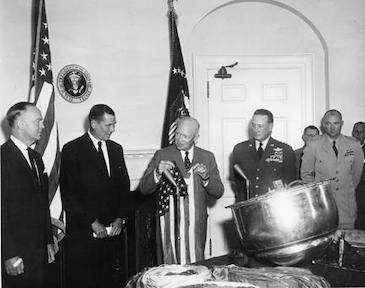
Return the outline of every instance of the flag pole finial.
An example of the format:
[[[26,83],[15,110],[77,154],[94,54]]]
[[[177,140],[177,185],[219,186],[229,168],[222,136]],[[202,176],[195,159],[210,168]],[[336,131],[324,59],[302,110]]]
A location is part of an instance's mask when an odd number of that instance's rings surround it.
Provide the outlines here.
[[[174,4],[173,2],[178,0],[167,0],[169,9],[169,12],[173,14],[175,17],[176,15],[176,13],[174,8]]]

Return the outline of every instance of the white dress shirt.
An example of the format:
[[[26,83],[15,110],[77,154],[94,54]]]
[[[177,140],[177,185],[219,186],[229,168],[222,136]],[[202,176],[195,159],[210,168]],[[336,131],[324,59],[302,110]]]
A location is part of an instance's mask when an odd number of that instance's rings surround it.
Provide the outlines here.
[[[32,168],[31,161],[30,163],[29,155],[27,150],[28,146],[18,139],[12,135],[11,134],[10,138],[19,149],[20,150],[27,161],[30,167],[31,168]]]

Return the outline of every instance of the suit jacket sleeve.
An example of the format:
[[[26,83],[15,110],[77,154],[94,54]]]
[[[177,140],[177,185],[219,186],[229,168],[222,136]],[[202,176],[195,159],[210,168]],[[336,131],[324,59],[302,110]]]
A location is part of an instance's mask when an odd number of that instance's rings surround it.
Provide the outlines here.
[[[315,161],[316,163],[315,151],[314,147],[313,147],[310,142],[306,147],[303,152],[301,170],[301,177],[304,182],[309,183],[314,182],[315,178]]]
[[[209,172],[209,179],[210,177],[208,184],[205,188],[208,194],[213,197],[217,199],[218,199],[222,196],[224,191],[224,187],[220,177],[215,158],[213,154],[214,153],[209,152],[208,166]]]
[[[143,176],[139,187],[142,194],[151,194],[157,189],[158,185],[155,180],[154,172],[158,165],[161,160],[160,153],[161,152],[157,151],[156,152],[150,162]]]
[[[16,183],[14,177],[17,175],[12,175],[15,173],[10,173],[10,169],[4,159],[4,155],[1,155],[1,215],[2,219],[1,224],[2,236],[1,234],[2,248],[2,261],[16,256],[20,256],[19,250],[17,246],[17,234],[15,230],[17,226],[18,219],[16,215],[17,202],[19,201],[21,193],[12,183]]]
[[[352,166],[353,180],[354,185],[355,189],[356,187],[359,183],[361,179],[362,172],[364,160],[364,154],[360,145],[358,142],[356,142],[354,150],[354,161]]]

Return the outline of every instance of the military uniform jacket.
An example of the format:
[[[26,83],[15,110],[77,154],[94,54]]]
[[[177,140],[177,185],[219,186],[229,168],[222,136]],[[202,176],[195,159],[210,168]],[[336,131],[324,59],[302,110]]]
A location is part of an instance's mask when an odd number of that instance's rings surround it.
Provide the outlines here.
[[[351,137],[340,135],[336,141],[336,145],[338,152],[337,159],[332,147],[332,140],[326,135],[322,135],[309,143],[305,149],[302,159],[301,174],[303,181],[308,182],[319,181],[332,178],[331,183],[331,189],[336,201],[339,213],[340,228],[353,228],[354,222],[356,218],[356,211],[355,189],[360,180],[363,164],[364,156],[359,142]]]
[[[233,165],[238,164],[249,180],[250,198],[265,194],[270,189],[274,188],[272,184],[274,180],[282,180],[283,184],[288,184],[296,179],[295,160],[295,155],[293,149],[289,145],[274,139],[270,137],[261,160],[258,157],[254,139],[247,140],[236,145],[233,150]],[[237,201],[247,200],[247,192],[245,186],[244,181],[240,175],[234,174],[237,188]]]

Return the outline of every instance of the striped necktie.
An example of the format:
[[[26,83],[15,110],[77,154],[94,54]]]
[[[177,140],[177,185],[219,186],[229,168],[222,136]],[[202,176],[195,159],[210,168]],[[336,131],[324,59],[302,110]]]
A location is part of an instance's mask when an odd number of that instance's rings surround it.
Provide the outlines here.
[[[191,166],[191,164],[190,160],[188,156],[189,152],[187,151],[185,151],[184,165],[187,171],[188,170],[189,170]]]

